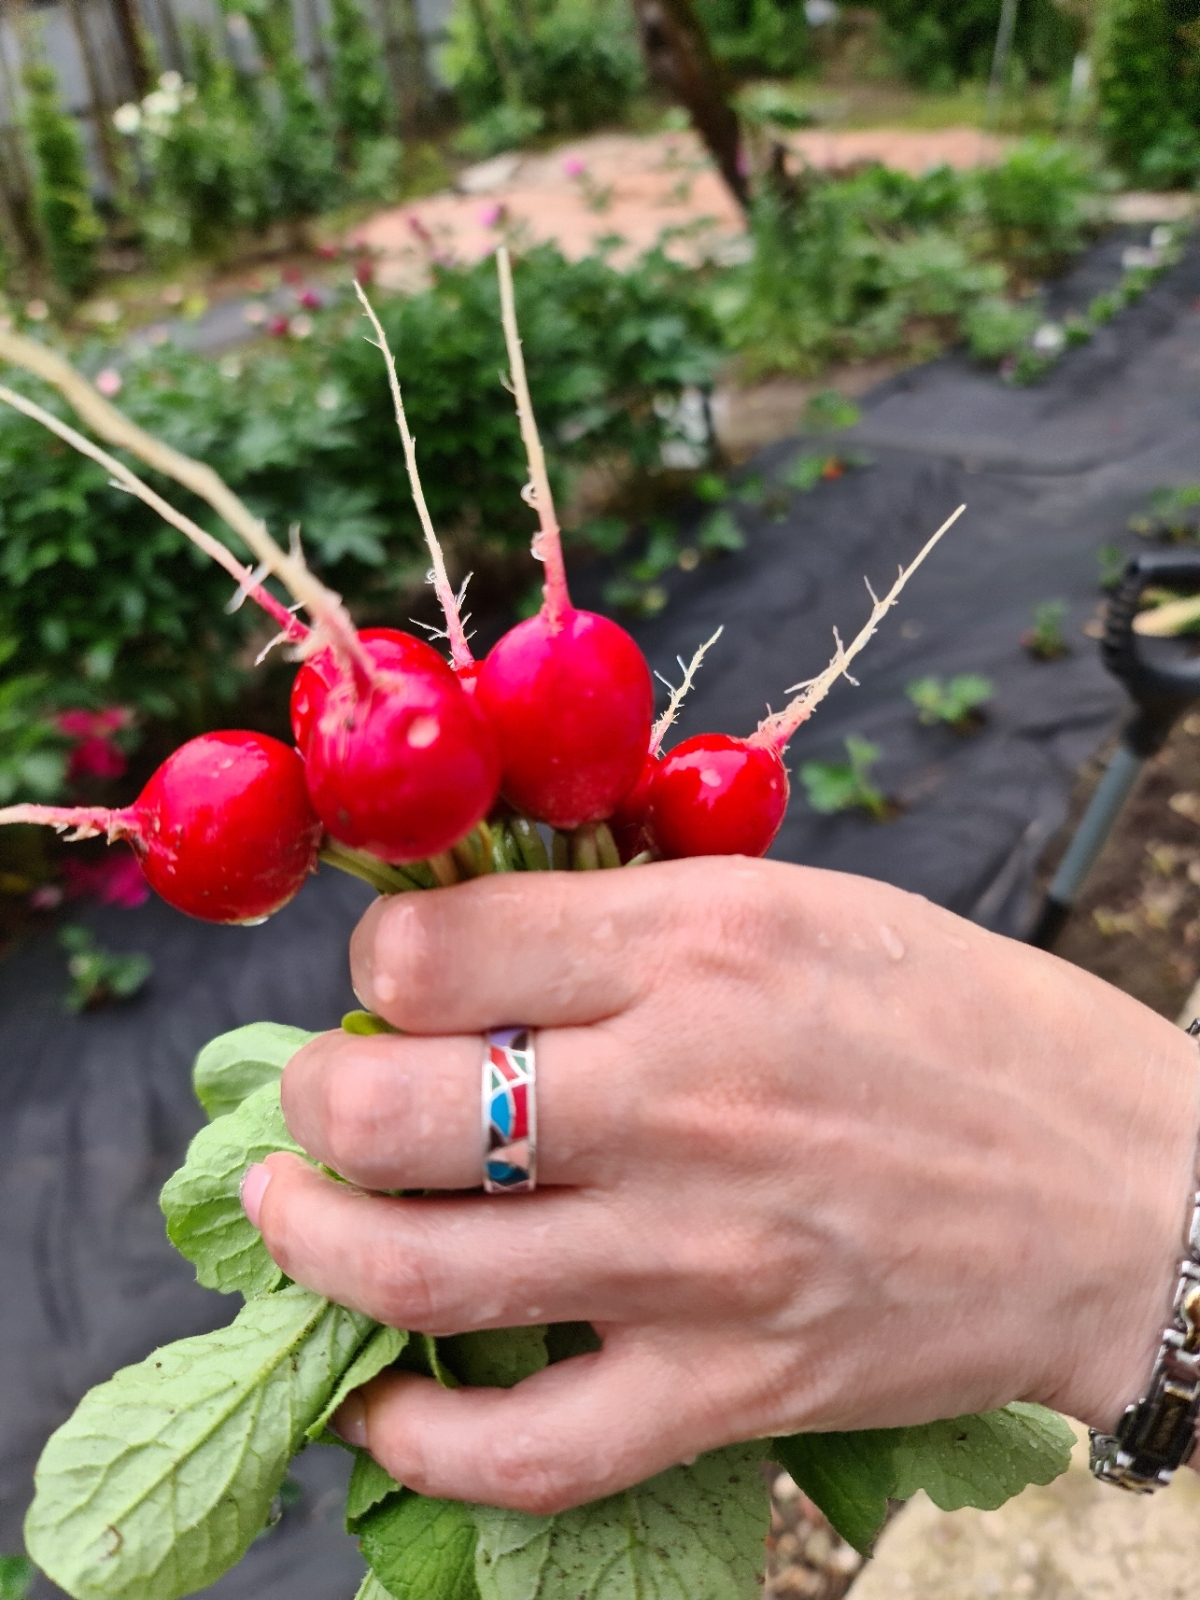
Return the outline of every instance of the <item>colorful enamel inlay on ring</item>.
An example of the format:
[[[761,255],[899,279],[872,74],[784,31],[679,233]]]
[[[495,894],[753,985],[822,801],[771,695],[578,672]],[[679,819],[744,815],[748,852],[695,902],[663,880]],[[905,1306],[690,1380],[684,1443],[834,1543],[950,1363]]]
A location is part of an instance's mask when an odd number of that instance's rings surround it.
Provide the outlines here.
[[[491,1194],[531,1193],[536,1187],[536,1117],[534,1032],[528,1027],[512,1027],[492,1030],[485,1035],[482,1089],[484,1164],[484,1192]]]

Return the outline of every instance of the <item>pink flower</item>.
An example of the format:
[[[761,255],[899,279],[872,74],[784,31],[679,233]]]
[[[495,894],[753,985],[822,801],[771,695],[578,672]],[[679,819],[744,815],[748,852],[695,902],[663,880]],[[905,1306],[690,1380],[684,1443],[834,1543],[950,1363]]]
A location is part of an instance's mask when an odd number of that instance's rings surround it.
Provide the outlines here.
[[[133,719],[133,714],[129,708],[120,706],[109,706],[97,712],[81,709],[70,710],[62,713],[55,719],[57,728],[68,737],[82,739],[106,735],[129,726]]]
[[[321,298],[313,288],[306,288],[298,297],[298,303],[304,309],[310,311],[320,310],[322,303]]]
[[[317,254],[319,258],[326,260],[336,259],[340,254],[340,249],[337,245],[329,243],[322,243],[317,246]]]
[[[505,215],[506,208],[501,203],[493,203],[484,207],[479,214],[479,222],[482,227],[491,229],[499,225]]]
[[[30,908],[36,911],[54,911],[62,904],[64,896],[62,890],[58,885],[46,884],[39,887],[31,892],[28,901]]]
[[[363,258],[356,263],[354,271],[355,280],[365,287],[369,287],[373,284],[375,277],[375,264],[370,258]]]
[[[95,377],[95,386],[101,395],[107,398],[113,398],[120,392],[123,386],[123,380],[121,375],[115,368],[105,368]]]
[[[294,285],[302,281],[303,275],[300,269],[294,266],[290,266],[284,268],[281,274],[284,282],[290,285]]]
[[[68,898],[94,897],[103,903],[131,909],[143,904],[149,897],[149,888],[136,857],[127,849],[112,848],[105,856],[94,862],[88,862],[69,857],[63,862]]]
[[[68,767],[68,781],[75,783],[85,778],[112,779],[120,776],[125,772],[127,764],[124,752],[108,738],[92,737],[84,740],[76,746],[71,755]]]
[[[286,316],[280,315],[271,319],[267,326],[267,333],[273,337],[284,337],[289,333],[291,326],[290,319]]]
[[[583,177],[587,170],[586,162],[577,157],[569,157],[563,161],[563,171],[569,178],[576,179]]]

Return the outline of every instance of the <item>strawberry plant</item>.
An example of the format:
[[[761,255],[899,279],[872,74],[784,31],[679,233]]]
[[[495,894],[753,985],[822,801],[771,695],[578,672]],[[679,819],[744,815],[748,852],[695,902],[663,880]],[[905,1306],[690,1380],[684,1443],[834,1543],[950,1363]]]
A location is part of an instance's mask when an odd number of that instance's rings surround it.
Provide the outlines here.
[[[800,773],[810,807],[822,815],[831,815],[846,811],[863,810],[877,821],[887,821],[891,813],[887,797],[871,780],[869,772],[880,756],[880,747],[852,733],[845,738],[845,746],[848,759],[845,763],[809,761],[802,766]]]
[[[120,954],[109,951],[98,945],[90,930],[78,925],[70,925],[60,929],[59,942],[68,953],[68,972],[70,984],[66,1000],[66,1009],[75,1013],[96,1008],[134,996],[145,984],[154,968],[150,957],[137,953]]]
[[[84,453],[222,567],[279,628],[279,641],[301,658],[291,706],[296,747],[230,730],[200,737],[174,751],[127,810],[16,805],[0,810],[0,823],[32,823],[128,840],[162,898],[188,913],[218,922],[257,922],[295,894],[318,860],[360,876],[384,894],[414,893],[494,872],[618,870],[657,857],[767,850],[788,800],[786,746],[869,640],[908,579],[958,513],[929,542],[824,671],[745,738],[705,733],[661,753],[704,651],[700,651],[656,723],[649,668],[632,639],[611,620],[577,609],[570,598],[546,461],[534,422],[506,253],[499,254],[502,321],[530,480],[524,498],[540,523],[532,549],[544,568],[542,608],[508,632],[481,663],[474,660],[417,470],[416,453],[383,326],[362,297],[384,363],[405,465],[444,615],[449,662],[430,646],[390,628],[357,632],[339,599],[309,571],[298,547],[285,552],[214,473],[136,427],[44,346],[3,335],[0,350],[58,387],[93,431],[203,497],[261,563],[253,571],[99,444],[23,394],[0,387],[0,398]],[[420,1372],[442,1384],[504,1387],[598,1346],[589,1326],[534,1326],[441,1337],[384,1326],[287,1280],[239,1202],[244,1173],[276,1150],[303,1156],[282,1118],[279,1075],[309,1034],[263,1022],[213,1040],[195,1062],[194,1088],[210,1119],[160,1197],[169,1237],[206,1286],[244,1299],[229,1327],[165,1347],[92,1390],[45,1446],[25,1530],[30,1556],[76,1600],[177,1600],[220,1579],[264,1529],[294,1456],[314,1441],[337,1442],[328,1424],[349,1393],[393,1366]],[[730,1445],[582,1509],[541,1517],[419,1496],[355,1448],[345,1519],[371,1567],[358,1600],[571,1600],[585,1592],[623,1600],[654,1593],[708,1600],[747,1600],[758,1594],[769,1511],[762,1461],[781,1462],[859,1549],[869,1548],[892,1500],[924,1488],[940,1506],[995,1506],[1030,1482],[1046,1483],[1065,1468],[1073,1436],[1060,1418],[1029,1404],[980,1416],[866,1433],[803,1436]],[[359,1011],[342,1020],[351,1033],[389,1032],[383,1020]],[[290,594],[293,610],[263,585],[268,571]],[[549,858],[538,825],[554,830]]]
[[[1058,600],[1046,600],[1034,607],[1032,627],[1022,635],[1021,643],[1028,653],[1037,660],[1047,662],[1058,659],[1068,654],[1070,649],[1063,631],[1063,624],[1067,614],[1067,604]]]

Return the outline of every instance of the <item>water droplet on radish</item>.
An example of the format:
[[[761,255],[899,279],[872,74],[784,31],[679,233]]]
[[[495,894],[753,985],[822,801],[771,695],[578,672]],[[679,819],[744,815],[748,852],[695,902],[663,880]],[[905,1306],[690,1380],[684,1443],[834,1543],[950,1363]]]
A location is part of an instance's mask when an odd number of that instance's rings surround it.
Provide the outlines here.
[[[890,959],[894,962],[901,962],[905,957],[907,948],[894,929],[886,924],[880,926],[880,938],[884,948]]]
[[[438,719],[432,715],[417,716],[411,724],[406,735],[408,745],[413,748],[422,749],[429,747],[438,737],[440,726]]]

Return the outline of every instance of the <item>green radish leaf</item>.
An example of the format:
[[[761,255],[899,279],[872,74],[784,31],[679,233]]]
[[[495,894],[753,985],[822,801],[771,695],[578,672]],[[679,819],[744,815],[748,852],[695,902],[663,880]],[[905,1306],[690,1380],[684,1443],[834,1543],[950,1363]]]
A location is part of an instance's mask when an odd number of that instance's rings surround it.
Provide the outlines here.
[[[861,1554],[868,1554],[886,1519],[889,1497],[893,1494],[895,1477],[891,1450],[886,1443],[887,1430],[799,1435],[775,1440],[771,1454],[828,1519],[839,1535]]]
[[[895,1480],[892,1497],[906,1500],[922,1488],[940,1509],[950,1511],[969,1506],[991,1511],[1031,1484],[1046,1485],[1067,1470],[1076,1436],[1063,1417],[1040,1406],[1017,1401],[1000,1410],[899,1430],[893,1453]]]
[[[198,1099],[211,1121],[229,1113],[251,1094],[268,1082],[277,1081],[287,1063],[302,1046],[319,1035],[281,1024],[263,1022],[241,1027],[216,1038],[202,1049],[193,1067],[193,1086]]]
[[[357,1534],[366,1515],[393,1495],[402,1492],[402,1486],[364,1450],[357,1450],[348,1488],[345,1518],[347,1533]]]
[[[240,1184],[248,1167],[281,1150],[304,1154],[287,1131],[280,1104],[278,1079],[257,1089],[237,1107],[202,1129],[191,1142],[184,1165],[166,1183],[159,1200],[171,1242],[196,1268],[199,1283],[225,1293],[240,1292],[249,1298],[272,1292],[285,1278],[269,1255],[259,1233],[250,1222],[241,1205]]]
[[[1046,1485],[1067,1469],[1075,1437],[1065,1420],[1042,1407],[1018,1402],[1000,1410],[907,1428],[795,1436],[775,1441],[771,1456],[786,1468],[846,1541],[865,1555],[884,1522],[887,1499],[907,1500],[922,1488],[943,1511],[969,1506],[993,1510],[1030,1484]]]
[[[682,1600],[760,1600],[770,1509],[760,1465],[766,1446],[754,1442],[703,1455],[693,1465],[677,1467],[620,1494],[556,1516],[541,1517],[477,1506],[469,1508],[479,1533],[475,1570],[481,1600]]]
[[[373,1324],[292,1284],[275,1294],[248,1302],[231,1327],[168,1345],[94,1389],[49,1440],[35,1474],[36,1495],[24,1527],[30,1557],[75,1600],[176,1600],[215,1581],[240,1558],[265,1525],[290,1463]]]
[[[475,1577],[476,1528],[471,1509],[459,1502],[436,1500],[406,1492],[400,1498],[389,1501],[365,1519],[360,1528],[361,1547],[377,1580],[394,1600],[480,1600]]]
[[[547,1331],[545,1327],[481,1330],[439,1340],[439,1353],[445,1365],[462,1383],[470,1386],[510,1388],[523,1379],[541,1370],[548,1364]]]
[[[315,1440],[325,1431],[330,1420],[351,1392],[370,1381],[395,1362],[407,1345],[410,1337],[407,1332],[378,1324],[361,1348],[324,1409],[308,1430],[309,1439]],[[331,1434],[331,1439],[339,1443],[337,1436]]]
[[[400,1360],[401,1367],[405,1370],[417,1372],[435,1379],[443,1388],[454,1389],[460,1387],[459,1381],[453,1372],[449,1370],[443,1361],[439,1349],[440,1340],[426,1333],[418,1333],[413,1335]]]

